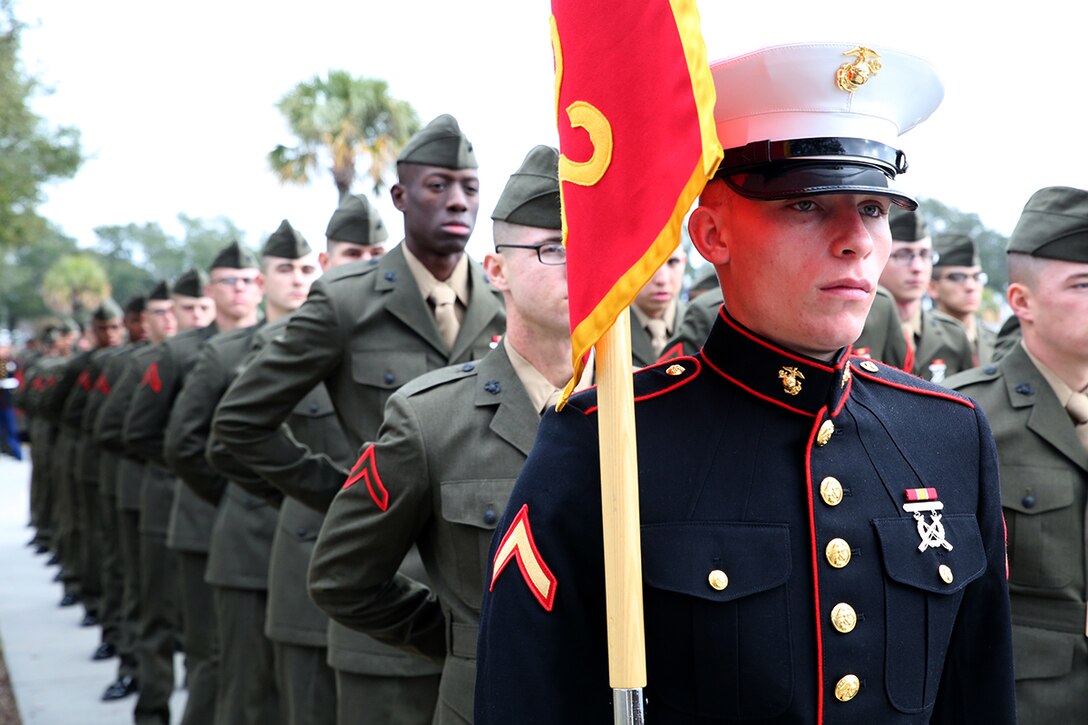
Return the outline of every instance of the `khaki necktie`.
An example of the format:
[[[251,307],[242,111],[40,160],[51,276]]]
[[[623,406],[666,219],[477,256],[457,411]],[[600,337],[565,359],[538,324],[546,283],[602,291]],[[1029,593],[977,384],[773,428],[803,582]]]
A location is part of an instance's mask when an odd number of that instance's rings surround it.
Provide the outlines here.
[[[651,345],[654,351],[655,358],[660,356],[664,348],[667,341],[667,328],[665,320],[658,318],[653,318],[646,321],[645,327],[651,338]]]
[[[439,332],[446,344],[451,350],[458,334],[459,326],[455,308],[456,295],[453,289],[447,284],[439,281],[432,290],[429,297],[434,306],[435,321]]]
[[[1083,446],[1088,450],[1088,394],[1081,392],[1079,393],[1074,393],[1067,404],[1066,409],[1074,423],[1076,432]]]

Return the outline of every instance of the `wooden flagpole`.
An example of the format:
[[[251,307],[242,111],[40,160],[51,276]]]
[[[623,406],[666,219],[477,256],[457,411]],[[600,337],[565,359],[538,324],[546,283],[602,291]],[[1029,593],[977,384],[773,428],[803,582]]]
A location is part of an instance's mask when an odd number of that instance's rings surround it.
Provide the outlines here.
[[[642,689],[646,683],[645,640],[643,610],[638,477],[629,310],[625,309],[597,344],[597,366],[599,434],[609,667],[610,683],[613,689],[614,725],[641,725],[643,718]]]

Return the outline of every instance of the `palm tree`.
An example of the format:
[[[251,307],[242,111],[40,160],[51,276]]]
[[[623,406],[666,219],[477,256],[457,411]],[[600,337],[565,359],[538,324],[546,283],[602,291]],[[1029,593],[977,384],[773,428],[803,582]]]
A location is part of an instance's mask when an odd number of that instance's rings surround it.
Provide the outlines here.
[[[83,321],[83,312],[96,307],[109,297],[112,291],[105,269],[98,261],[86,254],[64,255],[51,265],[43,277],[41,290],[43,300],[48,307],[59,314],[70,314],[78,320]]]
[[[320,164],[331,161],[331,170],[341,199],[350,192],[356,173],[356,160],[369,160],[368,173],[376,193],[382,188],[384,176],[394,164],[401,147],[419,128],[418,116],[409,103],[390,97],[386,81],[376,79],[357,78],[342,70],[330,70],[326,79],[316,75],[311,81],[299,83],[276,104],[299,143],[294,148],[278,144],[268,157],[272,169],[282,182],[306,184]]]

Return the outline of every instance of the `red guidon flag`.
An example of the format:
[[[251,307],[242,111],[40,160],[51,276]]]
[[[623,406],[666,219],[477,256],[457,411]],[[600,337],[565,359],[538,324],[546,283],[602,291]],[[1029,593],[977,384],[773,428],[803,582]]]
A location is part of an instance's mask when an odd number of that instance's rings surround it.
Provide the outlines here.
[[[715,94],[695,0],[552,0],[552,40],[554,57],[560,157],[559,169],[567,263],[574,374],[560,401],[565,402],[583,370],[588,353],[677,246],[684,216],[723,158],[714,123]]]

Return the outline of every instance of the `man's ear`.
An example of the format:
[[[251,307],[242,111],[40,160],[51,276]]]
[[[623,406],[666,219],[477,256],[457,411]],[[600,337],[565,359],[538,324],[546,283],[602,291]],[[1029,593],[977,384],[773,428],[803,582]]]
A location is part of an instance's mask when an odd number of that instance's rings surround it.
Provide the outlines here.
[[[728,263],[730,259],[730,242],[728,230],[724,224],[724,217],[722,205],[704,205],[699,206],[691,213],[688,223],[688,229],[693,245],[706,260],[716,266]]]
[[[505,261],[501,254],[496,252],[490,252],[485,255],[483,263],[484,270],[487,277],[492,286],[499,291],[504,292],[509,290],[509,285],[505,273],[506,272]]]
[[[1012,282],[1007,289],[1007,300],[1014,314],[1023,322],[1033,322],[1032,303],[1033,302],[1031,289],[1022,283],[1018,282]]]
[[[406,203],[404,198],[406,190],[400,182],[396,182],[390,189],[390,194],[395,208],[400,211],[405,211],[406,207]]]

